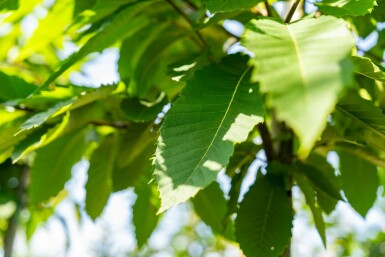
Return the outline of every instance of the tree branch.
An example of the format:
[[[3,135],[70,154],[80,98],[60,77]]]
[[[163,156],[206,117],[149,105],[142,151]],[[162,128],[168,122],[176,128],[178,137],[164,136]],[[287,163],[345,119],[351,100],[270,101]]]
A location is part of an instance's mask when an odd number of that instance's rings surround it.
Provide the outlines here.
[[[25,166],[22,170],[19,179],[19,185],[17,189],[16,196],[16,209],[14,213],[8,221],[8,226],[4,236],[4,257],[13,257],[13,248],[20,216],[21,211],[24,209],[27,203],[26,194],[26,189],[28,184],[29,168]]]
[[[295,0],[295,1],[291,7],[284,21],[286,23],[290,23],[291,20],[297,8],[301,1],[302,0]]]
[[[273,161],[275,159],[275,155],[273,147],[273,145],[271,137],[270,132],[269,132],[265,122],[262,122],[257,125],[258,130],[262,139],[263,144],[267,160],[269,162]]]
[[[194,29],[194,25],[190,19],[187,15],[187,14],[182,11],[172,0],[166,0],[175,10],[176,11],[183,17],[186,22],[188,22],[191,28],[195,33],[201,42],[202,44],[202,48],[203,50],[208,48],[208,45],[206,41],[202,35],[198,30]]]
[[[266,11],[268,16],[270,17],[274,16],[272,14],[271,8],[267,0],[264,0],[264,3]]]
[[[95,121],[90,121],[89,123],[96,126],[108,126],[113,127],[119,129],[127,129],[131,124],[127,122],[117,121],[103,121],[93,120]]]

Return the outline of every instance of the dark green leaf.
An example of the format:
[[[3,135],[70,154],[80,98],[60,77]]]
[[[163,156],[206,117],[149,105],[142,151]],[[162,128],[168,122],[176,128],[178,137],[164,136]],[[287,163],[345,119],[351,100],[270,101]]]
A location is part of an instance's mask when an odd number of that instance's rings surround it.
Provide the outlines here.
[[[342,200],[341,195],[340,195],[338,186],[335,180],[337,179],[336,177],[334,181],[331,176],[324,171],[319,169],[319,167],[315,167],[305,164],[298,163],[297,166],[298,170],[306,176],[312,184],[314,189],[318,191],[322,191],[324,193],[337,200]]]
[[[284,180],[280,177],[268,175],[258,177],[255,183],[249,190],[241,204],[235,224],[235,234],[242,250],[247,257],[278,257],[290,243],[293,214],[290,200],[286,193]]]
[[[123,190],[129,187],[135,186],[136,182],[151,169],[152,161],[149,159],[153,156],[156,147],[155,144],[158,134],[152,130],[153,124],[145,123],[140,124],[132,124],[121,137],[120,141],[121,141],[119,152],[117,154],[116,166],[113,172],[113,187],[114,191],[118,191]]]
[[[137,99],[131,98],[123,100],[121,104],[121,108],[124,112],[127,118],[135,122],[140,122],[153,121],[157,118],[158,114],[162,112],[163,107],[168,103],[167,99],[163,95],[156,101],[152,103],[148,103]]]
[[[226,174],[230,176],[231,177],[240,169],[244,166],[249,166],[256,158],[257,153],[262,149],[262,145],[256,145],[256,144],[252,142],[247,141],[245,142],[240,144],[236,144],[233,156],[230,158],[229,163],[226,168]]]
[[[138,248],[141,248],[148,240],[151,235],[157,224],[160,216],[156,214],[158,209],[160,205],[159,196],[155,187],[151,184],[143,184],[136,187],[134,192],[137,194],[137,198],[133,207],[133,221],[135,228],[135,232]]]
[[[10,10],[14,10],[18,9],[19,5],[19,0],[0,0],[0,10],[5,10],[3,9]]]
[[[86,189],[86,201],[85,210],[94,221],[102,212],[112,191],[112,178],[111,178],[115,163],[116,153],[117,149],[118,139],[117,135],[110,135],[105,138],[91,156],[90,162],[90,166],[88,172],[88,179],[85,187]]]
[[[217,233],[223,235],[231,240],[234,236],[233,235],[232,221],[227,216],[227,220],[224,220],[227,212],[227,203],[223,192],[220,188],[218,183],[214,182],[207,187],[199,192],[192,200],[195,210],[199,217]]]
[[[71,176],[71,169],[73,165],[81,159],[87,146],[85,137],[86,133],[86,129],[79,131],[75,131],[64,136],[41,148],[36,151],[36,156],[31,169],[31,181],[29,191],[29,199],[32,204],[36,204],[49,199],[50,197],[55,196],[58,192],[64,188],[64,184]]]
[[[226,57],[221,64],[213,64],[196,72],[192,80],[190,80],[180,96],[166,115],[161,131],[156,154],[156,167],[155,174],[157,178],[162,201],[161,212],[176,204],[187,200],[215,180],[217,173],[226,166],[234,149],[234,143],[245,141],[249,133],[255,125],[263,120],[264,110],[263,102],[256,85],[249,83],[250,70],[246,66],[247,58],[243,58],[238,55]]]
[[[372,206],[377,197],[376,193],[379,186],[379,179],[377,173],[377,168],[370,163],[362,159],[350,154],[346,152],[339,152],[341,178],[342,180],[342,187],[346,197],[351,205],[358,213],[364,217]]]
[[[37,87],[35,85],[31,84],[20,78],[15,76],[10,76],[4,73],[0,72],[0,92],[1,90],[0,98],[0,102],[21,98],[25,98],[35,91]]]
[[[312,213],[314,222],[318,232],[324,244],[325,248],[326,248],[325,224],[322,214],[322,209],[317,206],[316,197],[316,193],[313,188],[311,183],[306,177],[301,174],[295,173],[295,178],[298,184],[298,185],[305,196],[306,201],[310,208]]]

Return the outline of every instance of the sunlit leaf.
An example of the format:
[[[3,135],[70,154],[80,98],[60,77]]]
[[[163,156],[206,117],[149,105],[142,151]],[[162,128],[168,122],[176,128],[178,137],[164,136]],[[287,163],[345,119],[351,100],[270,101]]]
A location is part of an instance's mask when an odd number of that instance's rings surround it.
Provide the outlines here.
[[[247,25],[247,30],[243,37],[243,44],[256,55],[252,61],[256,66],[253,73],[253,79],[260,82],[262,91],[268,94],[268,102],[270,106],[276,109],[277,118],[287,123],[299,137],[301,145],[299,151],[300,157],[306,156],[326,125],[326,118],[333,109],[336,102],[338,93],[351,81],[352,69],[347,57],[354,43],[353,37],[343,21],[332,17],[323,16],[316,19],[306,19],[290,24],[283,24],[270,20],[265,19],[253,21]]]
[[[227,1],[219,0],[204,0],[204,2],[210,12],[214,13],[217,12],[232,11],[237,10],[248,9],[256,5],[260,2],[262,2],[262,0],[225,0]]]
[[[155,174],[157,178],[162,201],[161,212],[176,204],[183,202],[196,194],[199,190],[208,185],[215,179],[218,172],[226,166],[234,149],[234,143],[241,142],[247,139],[248,134],[257,123],[261,122],[264,114],[264,107],[256,85],[248,83],[249,71],[245,64],[246,59],[236,55],[224,59],[221,64],[213,64],[196,72],[192,80],[190,80],[178,99],[167,114],[160,131],[161,135],[158,141],[158,147],[156,151],[156,167]]]
[[[320,11],[326,14],[331,15],[338,17],[349,16],[361,16],[366,14],[372,11],[374,6],[376,5],[376,0],[324,0],[321,2],[315,2],[316,6],[318,7]]]

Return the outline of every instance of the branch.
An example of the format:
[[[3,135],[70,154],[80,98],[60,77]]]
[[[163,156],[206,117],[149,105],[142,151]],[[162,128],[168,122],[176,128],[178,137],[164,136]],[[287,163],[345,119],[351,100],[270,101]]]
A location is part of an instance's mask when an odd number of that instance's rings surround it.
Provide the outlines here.
[[[208,45],[206,41],[200,32],[195,29],[194,30],[194,25],[190,19],[187,15],[187,14],[182,11],[172,0],[166,0],[175,10],[176,11],[188,22],[191,28],[195,33],[201,42],[202,44],[202,48],[204,51],[207,47],[208,49]]]
[[[264,3],[266,10],[268,16],[271,17],[273,16],[271,8],[267,0],[264,0]]]
[[[265,122],[262,122],[257,125],[260,135],[262,139],[263,144],[267,160],[269,162],[273,161],[275,158],[275,156],[271,136],[269,132]]]
[[[20,216],[21,211],[24,209],[27,203],[26,195],[26,191],[28,183],[29,170],[28,167],[24,167],[21,172],[19,179],[19,185],[17,189],[16,196],[16,209],[13,215],[9,218],[8,222],[8,226],[4,236],[4,257],[13,257],[13,248]]]
[[[108,126],[113,127],[119,129],[127,129],[131,124],[127,122],[117,121],[100,121],[94,120],[96,121],[90,121],[89,123],[96,126]]]
[[[291,7],[287,15],[287,16],[284,21],[286,23],[290,23],[291,20],[297,8],[301,1],[302,0],[296,0]]]

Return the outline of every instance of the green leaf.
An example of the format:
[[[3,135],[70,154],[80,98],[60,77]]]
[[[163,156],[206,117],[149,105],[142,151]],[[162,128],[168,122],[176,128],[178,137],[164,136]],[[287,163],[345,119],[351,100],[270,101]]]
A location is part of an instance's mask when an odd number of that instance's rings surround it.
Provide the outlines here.
[[[137,244],[139,249],[146,243],[154,230],[158,222],[160,216],[156,214],[160,205],[159,198],[156,188],[152,184],[150,185],[143,184],[136,187],[134,192],[137,194],[137,198],[133,207],[133,221],[135,228],[135,233]]]
[[[121,104],[121,108],[127,117],[129,119],[135,122],[140,122],[153,121],[157,118],[158,114],[162,112],[163,107],[168,103],[167,99],[162,95],[158,100],[152,103],[145,102],[135,98],[131,98],[123,100]]]
[[[376,107],[371,101],[364,99],[355,94],[348,94],[337,106],[337,110],[357,121],[363,126],[365,127],[373,133],[378,137],[383,138],[385,137],[385,116],[380,108]]]
[[[194,38],[194,34],[187,33],[183,27],[177,26],[173,23],[168,21],[164,21],[159,26],[159,18],[157,18],[145,28],[123,42],[121,49],[119,63],[119,73],[122,80],[127,84],[130,96],[147,99],[154,98],[152,94],[156,94],[160,91],[164,91],[168,96],[172,95],[168,91],[175,88],[180,89],[180,83],[167,74],[170,64],[183,60],[192,56],[196,57],[202,51],[197,43],[190,39]],[[162,15],[166,17],[172,17],[176,14],[175,10],[159,6],[160,11],[158,15]]]
[[[376,167],[370,163],[362,159],[348,153],[340,151],[338,154],[339,156],[340,169],[342,182],[342,187],[346,197],[351,205],[358,213],[364,217],[373,205],[377,197],[376,193],[379,186],[379,180]]]
[[[72,55],[62,62],[61,67],[49,77],[42,87],[45,88],[69,68],[77,62],[85,57],[89,54],[95,52],[101,51],[108,47],[117,41],[128,37],[141,29],[147,25],[148,21],[146,16],[136,15],[146,6],[146,2],[142,4],[140,4],[128,7],[117,14],[110,23],[103,27],[103,29],[86,42],[86,44],[77,52]]]
[[[152,165],[151,158],[155,151],[156,146],[155,145],[158,135],[157,133],[153,131],[153,124],[149,123],[143,123],[139,124],[132,124],[129,127],[121,137],[121,143],[119,151],[117,155],[116,165],[113,171],[113,191],[119,191],[134,186],[141,177],[150,171]]]
[[[385,12],[383,11],[385,8],[385,0],[377,0],[377,6],[375,6],[373,12],[372,11],[372,16],[374,17],[376,21],[380,22],[384,22],[385,20]]]
[[[21,111],[17,111],[9,112],[0,108],[0,163],[4,162],[8,158],[10,157],[15,147],[26,135],[20,134],[16,136],[15,135],[18,130],[19,126],[23,123],[25,114],[25,112]]]
[[[239,169],[242,169],[243,166],[250,166],[250,165],[256,158],[257,153],[262,149],[262,145],[256,145],[256,144],[252,142],[246,141],[246,142],[239,144],[238,143],[235,147],[234,154],[232,155],[226,168],[226,174],[230,176],[230,177],[234,176]]]
[[[268,102],[270,106],[276,109],[277,117],[291,126],[300,139],[300,145],[299,154],[301,158],[306,156],[326,125],[326,120],[337,100],[337,95],[351,80],[352,71],[350,63],[346,58],[354,45],[353,37],[343,21],[333,17],[323,16],[319,18],[306,19],[290,24],[283,24],[270,20],[265,19],[253,21],[247,25],[247,29],[243,37],[243,44],[256,55],[252,60],[256,67],[253,73],[253,80],[260,82],[261,91],[268,94]]]
[[[299,171],[307,177],[312,184],[314,189],[318,190],[316,191],[321,191],[325,194],[337,200],[342,200],[341,196],[339,192],[340,189],[338,187],[336,182],[337,178],[334,177],[334,179],[323,170],[320,170],[319,167],[315,167],[305,164],[298,163],[297,165],[298,171]]]
[[[108,97],[116,89],[117,85],[113,84],[114,85],[102,86],[96,89],[81,92],[80,95],[74,97],[68,100],[62,101],[55,104],[55,105],[43,112],[35,114],[22,124],[21,129],[18,133],[19,133],[25,130],[29,130],[37,127],[41,125],[45,122],[50,118],[60,115],[68,111],[76,109],[96,101]]]
[[[10,10],[17,10],[19,7],[19,0],[0,0],[0,10],[5,10],[3,9]]]
[[[0,72],[0,92],[1,90],[0,98],[0,102],[6,101],[14,99],[25,98],[35,91],[37,87],[16,76],[10,76],[2,72]]]
[[[97,0],[75,0],[75,5],[73,13],[73,16],[75,16],[85,10],[90,9],[96,4]]]
[[[49,199],[50,197],[55,196],[58,192],[64,188],[64,184],[71,176],[71,169],[73,165],[81,159],[86,148],[86,138],[85,140],[86,130],[79,131],[75,131],[64,136],[41,148],[36,151],[36,156],[31,169],[31,181],[29,191],[29,199],[32,204],[36,204]]]
[[[290,200],[286,193],[284,182],[281,177],[268,175],[258,177],[255,183],[246,194],[244,199],[241,204],[236,220],[235,227],[235,234],[242,250],[247,257],[278,257],[290,243],[293,214]]]
[[[208,10],[213,13],[220,12],[232,11],[239,10],[248,9],[256,5],[261,2],[263,1],[261,0],[225,0],[227,1],[219,0],[204,0],[205,5],[206,5]]]
[[[90,166],[88,172],[88,179],[85,187],[86,191],[85,209],[89,216],[94,220],[101,214],[107,202],[112,191],[112,181],[111,177],[115,163],[116,154],[118,141],[118,137],[115,135],[110,135],[105,138],[100,144],[98,148],[92,153],[90,160]]]
[[[353,56],[352,58],[355,68],[355,72],[369,78],[380,81],[380,82],[385,83],[385,73],[379,69],[379,67],[372,62],[370,58],[363,57],[357,56]]]
[[[216,181],[209,185],[209,186],[197,193],[195,197],[192,200],[196,212],[203,222],[210,226],[212,230],[219,234],[223,235],[231,240],[233,239],[234,235],[232,234],[233,230],[231,222],[227,216],[228,220],[224,220],[227,213],[227,202],[224,196],[223,192]]]
[[[315,4],[321,12],[326,14],[331,15],[338,17],[349,16],[362,16],[366,14],[371,12],[376,4],[376,0],[324,0],[321,2],[316,2]]]
[[[246,58],[241,58],[238,54],[223,59],[221,64],[212,64],[203,69],[196,72],[194,76],[187,84],[181,95],[166,115],[165,120],[160,130],[161,134],[156,152],[156,167],[155,174],[157,178],[162,201],[160,212],[188,199],[215,180],[217,173],[226,166],[234,149],[234,143],[245,141],[249,133],[255,125],[263,120],[264,111],[263,102],[256,85],[249,83],[249,71],[246,67]]]
[[[325,247],[326,249],[326,244],[325,225],[324,220],[322,214],[322,209],[318,206],[317,205],[316,198],[316,194],[309,180],[301,174],[295,173],[295,178],[299,186],[305,197],[306,201],[310,208],[312,213],[314,222],[318,232],[322,240]]]
[[[21,130],[17,133],[19,133],[25,130],[29,130],[33,128],[35,128],[41,125],[46,121],[53,115],[58,112],[62,110],[67,110],[69,106],[71,106],[75,99],[72,99],[64,101],[58,103],[52,107],[47,110],[47,111],[36,114],[31,117],[22,124],[20,128]]]
[[[45,48],[54,42],[54,41],[63,36],[64,29],[68,26],[72,19],[72,15],[74,7],[74,0],[56,0],[52,8],[44,19],[39,22],[39,26],[21,49],[17,58],[17,62],[23,60],[29,57],[33,54]]]

